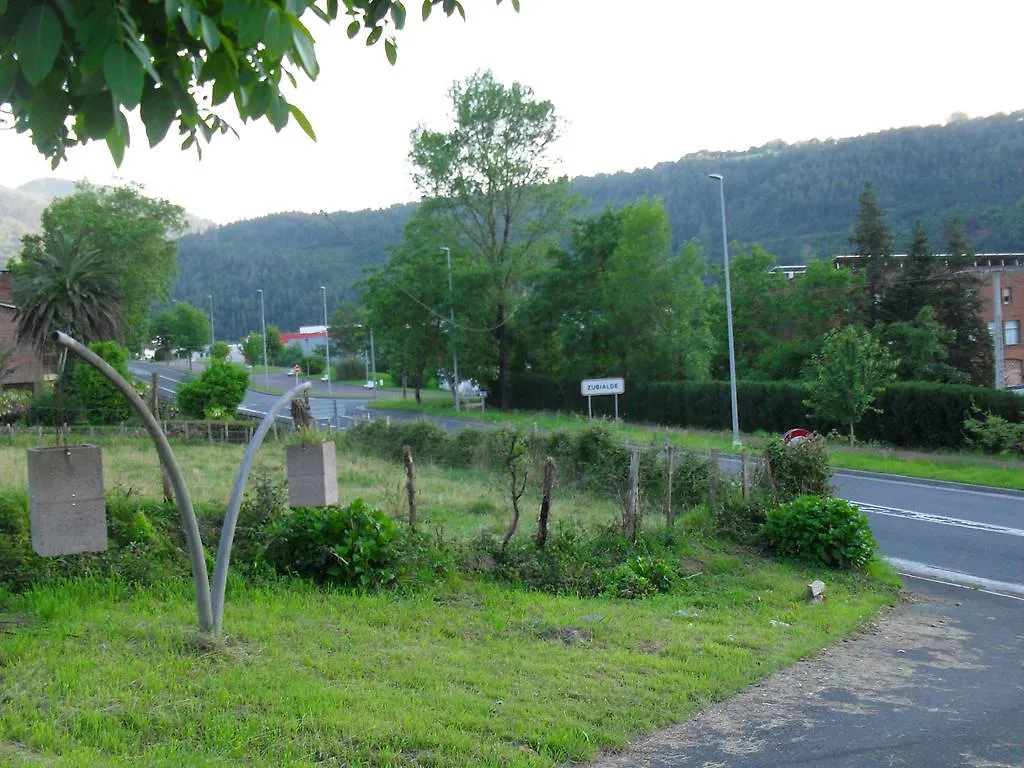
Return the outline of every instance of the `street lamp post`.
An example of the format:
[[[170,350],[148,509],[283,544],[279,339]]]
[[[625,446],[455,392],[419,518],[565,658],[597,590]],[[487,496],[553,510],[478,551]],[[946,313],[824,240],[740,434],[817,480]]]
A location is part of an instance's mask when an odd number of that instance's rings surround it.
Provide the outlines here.
[[[332,397],[331,372],[330,356],[329,347],[329,334],[326,295],[326,286],[321,286],[323,302],[323,310],[325,330],[325,344],[326,366],[328,396]]]
[[[720,191],[725,281],[726,304],[727,312],[728,348],[730,375],[730,386],[732,429],[732,441],[734,447],[741,447],[739,433],[736,370],[734,344],[733,317],[731,298],[731,287],[724,188],[724,177],[720,174],[709,174],[709,178],[718,182]]]
[[[210,318],[211,340],[210,355],[212,359],[213,348],[214,343],[215,344],[214,321],[214,306],[213,299],[212,295],[207,295],[210,303]]]
[[[369,326],[370,336],[370,346],[371,362],[373,378],[373,399],[377,400],[377,388],[378,384],[377,377],[377,371],[375,363],[375,352],[373,327]]]
[[[454,335],[455,331],[454,314],[453,290],[450,247],[443,247],[442,249],[446,254],[447,258],[448,280],[450,307],[450,327],[449,331],[450,335],[452,349],[453,369],[453,394],[456,412],[460,411],[459,383],[459,379],[456,348]]]
[[[265,317],[264,294],[263,289],[257,289],[260,298],[261,318],[261,325],[263,349],[263,358],[265,385],[265,389],[269,392],[269,378],[268,367],[267,344]]]

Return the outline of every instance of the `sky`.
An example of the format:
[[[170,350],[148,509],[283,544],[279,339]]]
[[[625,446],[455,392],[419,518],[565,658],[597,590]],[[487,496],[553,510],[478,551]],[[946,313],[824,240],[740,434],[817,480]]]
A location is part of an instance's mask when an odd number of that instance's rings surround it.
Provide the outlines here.
[[[635,170],[703,150],[741,150],[777,139],[788,141],[854,136],[900,126],[943,123],[955,111],[975,117],[1024,109],[1019,33],[1024,26],[1024,0],[713,0],[521,0],[521,13],[491,0],[464,0],[468,20],[445,18],[438,9],[427,23],[419,21],[419,1],[407,0],[409,22],[399,37],[398,66],[388,65],[381,43],[371,48],[346,38],[344,21],[327,28],[309,13],[304,18],[316,38],[322,75],[314,82],[301,80],[292,99],[312,121],[319,140],[312,143],[292,120],[280,135],[264,122],[237,126],[241,137],[217,136],[199,158],[179,149],[174,126],[164,144],[150,150],[140,121],[132,120],[133,141],[119,170],[102,142],[74,148],[55,172],[23,135],[0,130],[0,186],[15,187],[30,180],[51,176],[97,183],[141,182],[150,196],[165,198],[219,224],[280,211],[357,210],[416,200],[408,159],[410,132],[420,124],[439,131],[448,127],[450,85],[478,70],[490,69],[501,82],[519,81],[553,103],[565,122],[564,136],[555,146],[559,172],[572,176]]]

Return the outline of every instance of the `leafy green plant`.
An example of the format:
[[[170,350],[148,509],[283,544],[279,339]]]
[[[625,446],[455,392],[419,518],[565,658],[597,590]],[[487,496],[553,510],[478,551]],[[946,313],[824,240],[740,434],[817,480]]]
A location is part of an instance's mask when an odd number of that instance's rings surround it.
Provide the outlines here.
[[[239,366],[221,361],[212,360],[199,379],[189,381],[178,389],[177,402],[183,413],[192,418],[211,418],[215,415],[221,418],[231,418],[244,398],[249,382],[248,374],[245,369]]]
[[[606,578],[605,595],[614,597],[636,599],[647,597],[656,594],[670,591],[676,576],[674,569],[665,561],[648,556],[632,556],[627,562],[613,568]]]
[[[273,525],[268,532],[269,539],[265,552],[267,560],[281,573],[291,574],[310,579],[319,584],[331,583],[349,587],[368,588],[388,586],[396,581],[398,529],[394,522],[379,510],[370,508],[359,498],[346,507],[317,507],[299,508]]]
[[[775,553],[835,568],[863,568],[873,559],[877,545],[871,533],[868,521],[855,505],[840,499],[811,496],[801,496],[768,512],[762,531],[763,540]]]
[[[766,463],[764,476],[769,491],[782,503],[803,495],[828,496],[834,491],[831,482],[832,472],[825,440],[816,437],[798,444],[787,444],[779,437],[769,438],[763,450],[762,461]]]
[[[969,436],[967,440],[969,444],[979,445],[987,453],[998,453],[1005,452],[1024,456],[1024,423],[1015,423],[994,414],[987,413],[981,418],[969,418],[964,421],[964,428]]]
[[[74,367],[75,392],[89,423],[100,424],[116,424],[127,420],[132,415],[132,408],[129,402],[103,374],[92,366],[84,363],[78,363]],[[89,348],[98,355],[128,381],[132,380],[127,368],[128,350],[115,342],[106,341],[90,344]]]

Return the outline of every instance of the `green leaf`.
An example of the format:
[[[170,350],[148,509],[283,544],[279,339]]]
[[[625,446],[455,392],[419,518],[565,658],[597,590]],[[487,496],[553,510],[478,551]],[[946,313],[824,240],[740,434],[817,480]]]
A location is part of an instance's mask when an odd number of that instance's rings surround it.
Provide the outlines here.
[[[131,50],[155,83],[160,85],[161,79],[152,64],[152,56],[148,46],[144,43],[134,38],[126,38],[125,43]]]
[[[21,20],[16,34],[15,49],[22,72],[30,85],[38,85],[51,71],[62,43],[62,28],[59,20],[53,10],[44,5],[33,5]]]
[[[18,69],[18,62],[11,57],[0,57],[0,102],[8,101],[7,100],[14,87],[15,82]]]
[[[358,35],[361,26],[359,21],[355,20],[350,23],[347,28],[347,35],[349,39],[352,39]]]
[[[123,161],[125,150],[129,143],[129,127],[126,119],[123,113],[119,109],[116,111],[114,123],[108,132],[106,138],[106,142],[113,158],[116,166],[120,167]]]
[[[2,14],[6,12],[8,4],[7,0],[0,0],[0,14]]]
[[[173,98],[169,91],[164,88],[148,89],[142,97],[141,106],[141,116],[145,126],[150,147],[155,147],[166,135],[177,111],[177,107]]]
[[[76,120],[76,132],[79,136],[97,140],[105,138],[114,125],[115,107],[109,93],[104,92],[86,97],[79,115],[80,123]]]
[[[216,51],[220,45],[220,33],[215,21],[205,14],[199,14],[200,21],[201,33],[203,40],[211,52]]]
[[[397,45],[390,39],[385,41],[385,53],[388,60],[391,65],[395,65],[397,58]]]
[[[315,55],[313,38],[307,29],[298,19],[293,19],[292,24],[292,33],[294,49],[299,57],[299,63],[311,79],[316,79],[319,73],[319,66]]]
[[[289,118],[289,106],[279,93],[272,93],[268,111],[268,117],[275,130],[279,132],[286,126]]]
[[[291,114],[307,136],[315,142],[317,139],[314,131],[309,121],[302,111],[295,104],[289,104],[288,108]]]
[[[268,110],[273,93],[273,88],[267,81],[260,81],[252,89],[250,93],[247,109],[248,118],[256,119],[262,117]]]
[[[165,0],[164,5],[165,14],[169,23],[170,21],[172,24],[179,15],[181,4],[180,0]]]
[[[423,0],[421,12],[422,12],[422,20],[424,21],[428,20],[432,10],[433,5],[431,0]]]
[[[139,60],[117,42],[108,47],[104,55],[103,68],[104,76],[111,91],[115,98],[129,110],[134,109],[139,103],[141,99],[144,75],[142,66]]]
[[[236,24],[244,19],[246,15],[252,13],[250,0],[225,0],[220,16],[222,21],[229,24]]]
[[[396,30],[400,30],[404,28],[406,17],[406,10],[402,2],[395,2],[391,8],[391,17]]]
[[[272,6],[268,12],[263,32],[263,41],[268,55],[278,61],[287,49],[292,39],[292,33],[287,15],[276,6]]]
[[[247,48],[253,46],[262,38],[265,25],[269,11],[267,6],[263,4],[258,4],[244,15],[237,26],[237,39],[240,46]]]
[[[367,38],[366,43],[367,46],[372,46],[379,40],[382,35],[383,29],[382,27],[375,27],[370,33]]]
[[[180,9],[180,14],[182,21],[190,35],[196,34],[198,22],[198,12],[196,8],[190,0],[185,0]]]

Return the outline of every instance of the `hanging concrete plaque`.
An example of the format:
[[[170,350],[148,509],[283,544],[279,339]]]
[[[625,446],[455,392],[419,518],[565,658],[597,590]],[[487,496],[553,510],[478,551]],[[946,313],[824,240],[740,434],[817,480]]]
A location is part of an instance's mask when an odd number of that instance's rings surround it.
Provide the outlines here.
[[[102,551],[107,549],[107,533],[101,448],[93,445],[27,449],[31,537],[33,548],[40,556],[53,556]]]

